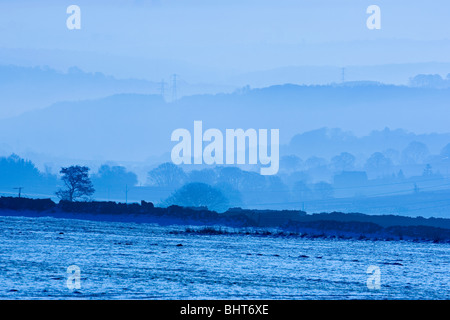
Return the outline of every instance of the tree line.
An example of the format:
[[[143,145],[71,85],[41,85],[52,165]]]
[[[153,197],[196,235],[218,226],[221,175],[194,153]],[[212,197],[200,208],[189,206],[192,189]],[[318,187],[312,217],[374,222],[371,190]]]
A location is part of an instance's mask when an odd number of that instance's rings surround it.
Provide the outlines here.
[[[33,197],[56,196],[61,200],[72,201],[85,201],[92,200],[94,195],[99,199],[126,200],[125,195],[132,188],[134,201],[149,200],[164,206],[177,205],[192,207],[205,207],[221,211],[231,207],[245,206],[258,207],[275,204],[297,203],[300,209],[303,201],[325,200],[335,197],[352,197],[357,192],[370,192],[374,193],[404,191],[418,192],[423,187],[431,189],[423,183],[438,184],[444,177],[437,172],[434,166],[427,164],[423,166],[421,176],[406,178],[401,169],[395,174],[388,174],[377,180],[369,180],[364,171],[354,171],[355,158],[352,154],[344,152],[330,159],[330,165],[322,164],[316,167],[317,172],[297,168],[306,163],[311,166],[312,160],[302,161],[295,156],[285,156],[282,160],[285,169],[275,176],[263,176],[258,173],[231,166],[220,166],[186,171],[181,167],[169,162],[160,164],[147,172],[145,186],[138,186],[138,176],[123,166],[103,164],[96,172],[91,174],[88,166],[75,165],[61,168],[58,176],[47,169],[43,172],[39,171],[33,163],[14,154],[8,157],[0,158],[0,193],[8,190],[11,195],[13,188],[24,187],[25,195]],[[380,166],[386,157],[373,155],[372,160]],[[335,172],[334,177],[323,177],[327,172],[327,168]],[[442,151],[442,156],[450,152],[450,146]]]

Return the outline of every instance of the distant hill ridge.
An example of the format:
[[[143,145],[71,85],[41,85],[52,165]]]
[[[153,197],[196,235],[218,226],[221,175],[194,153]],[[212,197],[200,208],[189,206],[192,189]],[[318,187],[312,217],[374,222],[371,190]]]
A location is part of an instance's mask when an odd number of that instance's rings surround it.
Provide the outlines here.
[[[302,134],[320,128],[341,128],[342,132],[368,132],[385,128],[404,128],[405,132],[427,132],[430,151],[441,148],[449,142],[449,135],[432,137],[431,132],[448,132],[450,89],[416,88],[401,86],[367,84],[357,86],[351,85],[307,86],[291,85],[275,86],[259,89],[247,89],[228,94],[186,96],[172,103],[166,103],[159,95],[120,94],[97,99],[57,103],[47,108],[26,113],[13,118],[0,120],[0,140],[2,148],[17,153],[28,151],[59,157],[78,159],[102,159],[114,161],[140,161],[170,152],[173,145],[170,139],[171,132],[178,128],[192,128],[194,120],[202,120],[205,127],[223,130],[229,128],[280,128],[280,143],[287,146],[284,153],[294,153],[307,156],[308,145],[302,147]],[[352,140],[342,141],[345,152],[364,146],[363,152],[380,151],[380,145],[384,143],[383,149],[396,147],[397,139],[390,139],[399,132],[392,131],[389,136],[371,149],[372,143],[351,145]],[[328,156],[326,147],[313,142],[317,149],[320,145],[322,152],[316,156]]]

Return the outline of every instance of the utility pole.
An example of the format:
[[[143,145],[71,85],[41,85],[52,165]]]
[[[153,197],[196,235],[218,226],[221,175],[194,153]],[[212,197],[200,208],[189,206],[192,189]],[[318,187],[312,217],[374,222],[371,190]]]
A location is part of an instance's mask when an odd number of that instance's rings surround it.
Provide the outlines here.
[[[127,205],[128,194],[129,188],[128,190],[128,185],[126,185],[125,196],[126,194],[126,203]]]
[[[345,81],[345,68],[344,66],[341,70],[341,82],[344,83]]]
[[[18,198],[21,198],[21,192],[24,187],[16,187],[13,189],[18,190]]]
[[[173,74],[172,77],[172,101],[175,101],[177,98],[177,74]]]

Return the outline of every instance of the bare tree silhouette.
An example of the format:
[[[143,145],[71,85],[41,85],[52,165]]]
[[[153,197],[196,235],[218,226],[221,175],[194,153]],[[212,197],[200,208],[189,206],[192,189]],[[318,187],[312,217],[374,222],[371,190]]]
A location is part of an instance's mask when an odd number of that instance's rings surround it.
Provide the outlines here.
[[[72,202],[78,199],[82,199],[87,200],[95,191],[92,183],[89,177],[88,173],[90,169],[85,166],[80,166],[76,165],[78,166],[63,167],[60,172],[62,176],[62,181],[64,182],[65,188],[63,189],[59,189],[55,194],[62,200],[66,200]]]

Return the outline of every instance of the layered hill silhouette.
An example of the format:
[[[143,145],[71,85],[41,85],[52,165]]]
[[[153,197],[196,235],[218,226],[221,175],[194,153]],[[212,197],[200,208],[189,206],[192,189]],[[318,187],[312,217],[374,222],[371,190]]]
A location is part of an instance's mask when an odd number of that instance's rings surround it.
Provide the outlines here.
[[[0,120],[0,133],[1,149],[15,152],[32,151],[43,154],[81,159],[112,160],[130,160],[139,161],[169,152],[173,144],[170,140],[171,132],[179,127],[193,130],[193,120],[202,120],[205,128],[217,128],[221,130],[228,128],[280,128],[280,144],[289,146],[285,153],[307,150],[314,145],[316,153],[322,150],[335,151],[324,145],[320,145],[314,136],[295,136],[321,127],[342,128],[328,143],[338,147],[341,143],[356,150],[362,145],[354,142],[356,138],[345,136],[348,130],[359,136],[374,129],[382,130],[386,127],[404,129],[415,132],[445,132],[448,128],[450,89],[415,88],[368,83],[348,83],[343,85],[315,86],[281,85],[258,89],[245,88],[230,94],[202,95],[187,96],[169,104],[158,95],[126,94],[113,95],[105,98],[57,103],[47,108],[28,112],[13,118]],[[411,138],[404,132],[384,132],[364,145],[370,149],[374,142],[373,150],[378,151],[381,144],[385,150]],[[449,136],[428,134],[418,138],[426,141],[432,151],[437,151],[449,142]],[[325,132],[321,138],[329,138],[332,132]]]
[[[96,99],[115,94],[124,93],[136,93],[147,94],[157,92],[159,84],[155,82],[139,79],[118,79],[99,72],[93,73],[86,72],[76,67],[71,67],[65,73],[48,67],[28,67],[9,65],[0,65],[0,102],[3,107],[0,113],[0,117],[5,117],[16,115],[26,111],[47,107],[54,103],[61,101],[75,101],[87,99]]]

